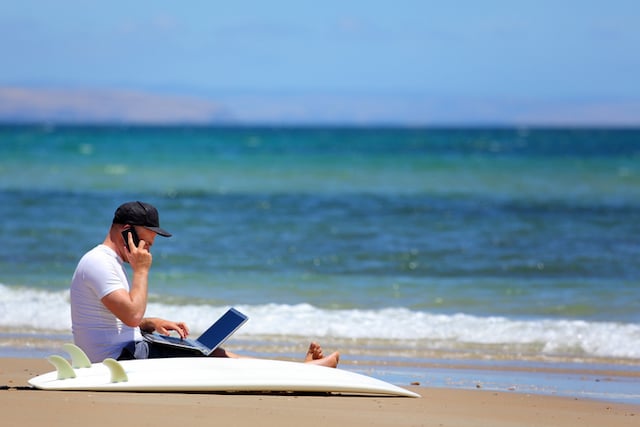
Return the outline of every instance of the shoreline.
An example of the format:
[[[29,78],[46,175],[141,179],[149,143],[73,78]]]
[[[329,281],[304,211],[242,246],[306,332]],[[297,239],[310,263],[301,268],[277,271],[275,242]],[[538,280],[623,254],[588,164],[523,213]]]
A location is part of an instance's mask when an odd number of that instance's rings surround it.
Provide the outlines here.
[[[217,422],[233,425],[265,425],[296,426],[310,421],[357,427],[368,425],[381,426],[416,425],[454,425],[462,427],[488,425],[572,427],[576,425],[587,426],[635,426],[640,416],[640,405],[605,402],[597,400],[522,393],[409,386],[408,388],[421,394],[422,398],[408,398],[350,395],[187,393],[64,392],[35,390],[28,387],[27,379],[53,369],[45,359],[13,358],[0,358],[0,409],[6,425],[22,425],[83,426],[89,424],[97,426],[112,426],[126,418],[131,423],[150,425],[167,425],[175,423],[201,422],[214,416]]]
[[[365,343],[340,340],[321,343],[326,351],[340,350],[341,354],[340,368],[377,378],[401,387],[418,386],[432,389],[479,390],[515,394],[530,394],[595,400],[636,405],[640,405],[640,391],[637,386],[640,379],[640,361],[633,359],[615,359],[523,358],[509,357],[480,359],[474,355],[430,352],[417,353],[412,351],[402,355],[386,347],[375,349]],[[0,360],[24,360],[36,363],[42,361],[46,367],[44,373],[54,369],[44,358],[52,354],[67,356],[61,347],[64,342],[72,342],[71,335],[32,335],[28,338],[23,334],[14,335],[12,340],[8,336],[0,337]],[[254,357],[298,361],[304,352],[304,339],[291,337],[274,340],[260,340],[244,337],[234,337],[227,345],[236,353]]]
[[[621,404],[640,405],[640,391],[637,386],[640,381],[640,367],[582,364],[540,364],[524,363],[512,364],[496,361],[450,360],[434,360],[427,362],[368,361],[364,362],[351,360],[347,357],[341,357],[340,368],[379,379],[404,388],[416,387],[432,390],[450,390],[469,391],[474,390],[490,392],[582,399]],[[11,353],[7,354],[6,349],[0,349],[0,363],[19,361],[29,366],[39,366],[38,374],[55,369],[45,359],[47,355],[56,354],[68,357],[63,351],[42,352],[39,356]],[[296,358],[279,355],[243,352],[249,356],[297,361]]]

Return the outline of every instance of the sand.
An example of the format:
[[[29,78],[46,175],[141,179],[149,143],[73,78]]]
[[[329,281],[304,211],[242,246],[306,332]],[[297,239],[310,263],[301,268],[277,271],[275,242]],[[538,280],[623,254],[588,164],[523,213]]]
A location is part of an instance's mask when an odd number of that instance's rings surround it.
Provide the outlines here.
[[[82,392],[62,392],[33,390],[26,381],[33,376],[53,370],[46,360],[34,359],[0,358],[0,410],[3,426],[111,426],[128,425],[137,426],[190,425],[261,426],[299,426],[304,425],[357,426],[492,426],[564,426],[568,427],[607,426],[640,426],[640,406],[571,398],[508,392],[415,387],[410,388],[424,396],[418,399],[410,398],[332,395],[160,393]]]

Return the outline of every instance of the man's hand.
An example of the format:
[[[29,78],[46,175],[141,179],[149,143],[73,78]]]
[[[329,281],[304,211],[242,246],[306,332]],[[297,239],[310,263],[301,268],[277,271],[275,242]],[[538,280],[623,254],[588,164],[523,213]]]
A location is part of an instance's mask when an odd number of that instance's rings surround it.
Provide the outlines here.
[[[138,227],[136,231],[140,239],[138,246],[134,245],[132,233],[126,233],[130,250],[126,248],[123,241],[120,251],[115,245],[116,239],[111,240],[109,235],[104,243],[111,247],[131,265],[133,272],[129,290],[124,288],[118,289],[104,296],[101,301],[112,313],[128,326],[133,327],[139,327],[144,319],[147,306],[148,286],[148,277],[152,261],[150,250],[155,239],[156,233],[143,227]],[[115,235],[122,235],[120,227],[112,227]]]
[[[147,247],[147,243],[142,238],[139,242],[137,248],[134,244],[133,240],[132,233],[128,233],[128,244],[130,249],[127,253],[127,260],[131,266],[134,272],[139,271],[147,271],[151,268],[152,262],[152,256],[150,252]]]
[[[169,335],[170,331],[176,331],[180,337],[180,338],[184,339],[189,335],[189,331],[187,325],[183,322],[176,322],[163,319],[159,318],[144,318],[140,325],[140,329],[146,332],[151,332],[155,331],[163,335]]]

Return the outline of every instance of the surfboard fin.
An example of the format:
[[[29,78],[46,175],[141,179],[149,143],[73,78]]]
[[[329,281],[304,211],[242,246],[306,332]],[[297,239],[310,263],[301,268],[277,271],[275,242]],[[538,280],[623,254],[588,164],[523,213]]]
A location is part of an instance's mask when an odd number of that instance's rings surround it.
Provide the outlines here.
[[[73,368],[91,368],[91,363],[89,359],[82,349],[74,344],[70,343],[64,343],[63,347],[67,353],[71,356],[72,360],[71,364]]]
[[[57,380],[63,380],[77,377],[72,367],[67,360],[60,356],[56,355],[51,355],[46,359],[57,369]]]
[[[107,366],[110,371],[111,375],[111,382],[113,383],[124,382],[128,382],[128,377],[124,369],[121,364],[114,359],[108,358],[103,361],[103,365]]]

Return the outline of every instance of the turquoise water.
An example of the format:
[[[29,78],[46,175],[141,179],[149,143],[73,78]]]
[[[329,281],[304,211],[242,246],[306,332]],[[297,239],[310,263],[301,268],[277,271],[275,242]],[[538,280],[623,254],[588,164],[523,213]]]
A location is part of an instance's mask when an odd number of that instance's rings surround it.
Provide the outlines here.
[[[162,225],[175,236],[155,241],[149,314],[185,319],[195,332],[206,327],[213,316],[231,304],[242,308],[252,319],[238,335],[269,341],[303,337],[371,343],[381,341],[404,352],[469,353],[489,357],[613,358],[636,364],[640,356],[640,129],[439,129],[239,128],[13,127],[0,127],[0,229],[4,243],[0,248],[0,329],[47,335],[68,333],[69,324],[67,287],[77,261],[84,252],[102,241],[117,205],[128,200],[144,200],[159,207]]]

